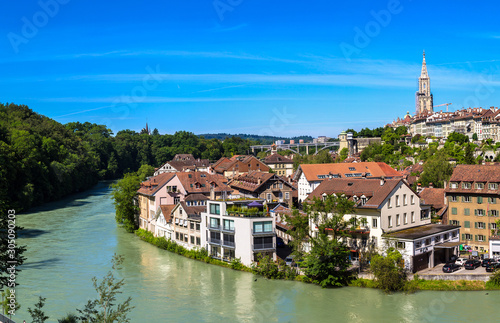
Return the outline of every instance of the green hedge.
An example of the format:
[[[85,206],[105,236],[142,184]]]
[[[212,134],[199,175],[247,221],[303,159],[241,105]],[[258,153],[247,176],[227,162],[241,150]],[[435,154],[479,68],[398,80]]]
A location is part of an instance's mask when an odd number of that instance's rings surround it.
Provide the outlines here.
[[[239,259],[236,259],[229,263],[216,259],[212,258],[204,248],[198,249],[189,250],[178,244],[174,241],[166,239],[162,237],[154,237],[153,233],[150,232],[143,229],[139,229],[135,231],[136,235],[142,240],[152,244],[160,248],[180,255],[189,258],[224,267],[242,271],[251,272],[251,269],[245,266],[241,263]]]

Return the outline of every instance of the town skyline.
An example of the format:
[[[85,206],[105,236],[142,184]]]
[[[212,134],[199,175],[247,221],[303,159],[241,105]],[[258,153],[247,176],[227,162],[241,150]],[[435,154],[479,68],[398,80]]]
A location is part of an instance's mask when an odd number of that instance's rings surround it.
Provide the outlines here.
[[[494,54],[500,36],[493,32],[497,4],[471,5],[460,0],[452,7],[427,1],[393,1],[364,4],[333,4],[321,1],[308,7],[295,3],[275,3],[235,1],[231,5],[222,0],[195,5],[150,1],[146,8],[133,1],[125,1],[119,8],[111,4],[54,0],[40,3],[22,4],[11,3],[2,31],[5,36],[1,42],[0,64],[3,70],[1,96],[7,101],[27,105],[35,111],[63,123],[75,121],[105,124],[115,132],[126,129],[140,131],[147,123],[165,135],[184,130],[196,133],[237,133],[290,137],[303,135],[336,137],[342,130],[380,127],[415,111],[415,97],[424,49],[435,106],[450,102],[449,111],[465,108],[499,106],[498,77],[500,62]]]

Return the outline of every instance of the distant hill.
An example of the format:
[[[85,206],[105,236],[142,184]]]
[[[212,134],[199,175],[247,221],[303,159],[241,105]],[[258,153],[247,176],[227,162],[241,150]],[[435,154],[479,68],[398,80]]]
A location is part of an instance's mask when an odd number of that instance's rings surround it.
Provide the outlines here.
[[[215,134],[203,134],[197,135],[206,139],[214,139],[223,140],[228,137],[234,137],[232,136],[239,137],[245,139],[257,141],[263,144],[271,144],[278,140],[284,140],[288,142],[289,140],[293,140],[297,141],[301,139],[305,141],[312,141],[314,137],[308,136],[302,136],[288,137],[268,136],[264,136],[248,134],[236,134],[219,133]]]

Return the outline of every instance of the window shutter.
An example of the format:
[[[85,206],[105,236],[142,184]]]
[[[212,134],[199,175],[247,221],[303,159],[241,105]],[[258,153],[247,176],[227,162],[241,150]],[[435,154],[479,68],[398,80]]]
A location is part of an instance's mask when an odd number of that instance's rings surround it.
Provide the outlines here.
[[[474,223],[475,225],[476,230],[478,227],[478,223],[477,222]]]
[[[462,202],[465,202],[465,196],[462,196]]]
[[[476,216],[478,212],[477,213],[477,209],[476,210],[475,208],[474,213]]]
[[[474,235],[475,241],[478,241],[478,239],[477,235]]]
[[[491,229],[491,223],[488,223],[488,229]]]
[[[456,221],[457,224],[455,225],[460,225],[460,221]]]
[[[465,234],[462,234],[462,241],[465,241]]]

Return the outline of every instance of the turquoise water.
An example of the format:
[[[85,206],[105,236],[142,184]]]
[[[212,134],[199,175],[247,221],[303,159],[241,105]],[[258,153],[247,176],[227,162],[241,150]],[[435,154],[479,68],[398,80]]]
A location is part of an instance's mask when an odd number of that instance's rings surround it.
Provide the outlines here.
[[[109,271],[111,256],[115,253],[125,256],[124,266],[119,275],[126,281],[120,301],[131,295],[135,308],[129,316],[133,322],[331,322],[463,322],[496,317],[496,310],[500,301],[500,292],[421,292],[409,295],[402,294],[386,295],[378,290],[357,288],[323,289],[317,286],[295,282],[269,280],[247,273],[239,272],[195,261],[161,250],[138,239],[135,235],[127,233],[116,225],[108,184],[101,183],[93,189],[59,202],[50,204],[26,214],[19,214],[17,220],[27,230],[19,242],[28,246],[26,254],[28,259],[17,279],[20,285],[17,290],[18,300],[22,306],[14,318],[16,322],[31,321],[26,309],[35,305],[39,294],[47,298],[44,310],[50,317],[49,321],[53,322],[78,308],[83,308],[88,299],[97,296],[91,281],[93,276],[101,278]]]

